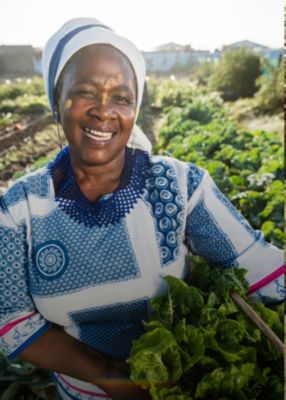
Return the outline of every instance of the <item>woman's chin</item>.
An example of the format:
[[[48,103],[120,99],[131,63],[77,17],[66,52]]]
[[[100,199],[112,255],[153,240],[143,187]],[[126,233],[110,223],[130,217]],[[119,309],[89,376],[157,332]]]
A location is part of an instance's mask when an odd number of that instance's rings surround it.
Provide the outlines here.
[[[90,146],[86,148],[81,147],[81,149],[72,152],[72,157],[77,166],[90,166],[88,167],[95,166],[106,165],[114,162],[119,159],[122,154],[125,150],[125,145],[121,150],[121,152],[118,148],[115,152],[113,146],[103,145],[101,146]]]

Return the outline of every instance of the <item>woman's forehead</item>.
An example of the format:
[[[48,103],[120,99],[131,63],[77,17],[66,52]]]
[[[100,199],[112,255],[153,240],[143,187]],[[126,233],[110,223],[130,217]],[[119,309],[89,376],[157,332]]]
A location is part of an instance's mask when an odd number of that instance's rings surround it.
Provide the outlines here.
[[[96,44],[85,47],[77,52],[71,59],[69,63],[77,74],[80,74],[81,72],[94,74],[101,72],[107,72],[113,79],[128,80],[128,81],[135,80],[135,74],[132,66],[127,57],[113,46],[106,44]]]

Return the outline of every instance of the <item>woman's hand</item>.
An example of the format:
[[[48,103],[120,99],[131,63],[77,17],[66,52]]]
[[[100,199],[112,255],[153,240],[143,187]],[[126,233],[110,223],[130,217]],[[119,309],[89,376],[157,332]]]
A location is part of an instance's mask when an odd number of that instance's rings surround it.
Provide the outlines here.
[[[108,379],[104,382],[101,383],[97,381],[96,384],[109,394],[112,400],[151,400],[151,396],[147,390],[143,390],[130,379],[130,372],[129,367],[126,363],[115,361],[113,361],[109,369],[108,375]]]
[[[150,400],[152,399],[148,391],[144,390],[140,388],[130,380],[121,380],[123,381],[111,383],[113,384],[107,384],[111,387],[110,388],[108,392],[112,400]]]
[[[130,372],[127,364],[119,361],[115,361],[86,345],[64,332],[62,328],[55,325],[44,334],[23,350],[20,356],[25,360],[48,370],[54,371],[68,375],[77,379],[92,383],[98,386],[110,396],[112,400],[143,400],[151,399],[147,391],[143,390],[129,379]]]

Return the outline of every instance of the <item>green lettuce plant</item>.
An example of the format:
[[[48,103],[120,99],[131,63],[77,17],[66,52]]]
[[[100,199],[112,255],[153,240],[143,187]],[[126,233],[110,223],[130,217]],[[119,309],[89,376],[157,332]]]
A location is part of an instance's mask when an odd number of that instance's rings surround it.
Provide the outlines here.
[[[197,257],[197,267],[193,269],[188,283],[169,275],[165,279],[168,289],[167,294],[151,301],[152,313],[149,321],[145,323],[146,331],[133,345],[129,361],[131,368],[131,378],[144,388],[149,390],[154,400],[188,400],[197,399],[220,400],[278,400],[283,398],[283,358],[253,323],[237,308],[230,295],[231,291],[235,291],[247,301],[275,332],[279,337],[283,339],[283,305],[267,307],[260,302],[251,302],[247,296],[248,285],[244,277],[245,271],[241,269],[223,269],[209,266]]]

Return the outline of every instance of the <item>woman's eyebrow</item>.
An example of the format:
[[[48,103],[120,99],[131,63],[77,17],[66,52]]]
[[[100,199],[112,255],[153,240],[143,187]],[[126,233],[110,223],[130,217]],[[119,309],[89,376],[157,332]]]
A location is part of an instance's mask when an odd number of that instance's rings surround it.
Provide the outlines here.
[[[117,84],[119,85],[110,86],[110,89],[115,90],[123,90],[129,92],[134,92],[135,90],[135,89],[125,84],[121,83]],[[90,84],[94,86],[97,86],[98,82],[97,84],[96,80],[95,80],[84,78],[77,82],[76,81],[76,86],[83,84]]]
[[[120,84],[113,87],[115,88],[112,89],[117,90],[123,90],[129,92],[134,92],[134,88],[133,88],[129,86],[124,84]]]

